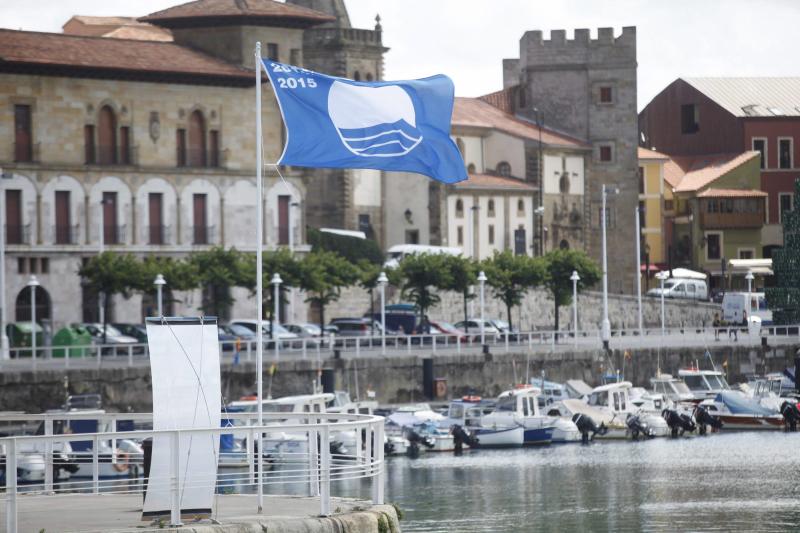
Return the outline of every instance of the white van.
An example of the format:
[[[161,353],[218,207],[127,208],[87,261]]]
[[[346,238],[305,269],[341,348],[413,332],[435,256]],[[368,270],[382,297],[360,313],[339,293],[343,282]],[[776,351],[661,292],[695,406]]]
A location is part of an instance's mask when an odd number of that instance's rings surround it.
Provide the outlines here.
[[[460,248],[410,244],[401,244],[390,247],[387,252],[387,259],[383,265],[387,268],[397,268],[402,259],[409,255],[418,254],[446,254],[458,256],[462,254],[462,250]]]
[[[664,281],[664,298],[675,298],[697,300],[708,300],[708,290],[706,281],[697,279],[691,279],[671,278]],[[648,290],[647,295],[660,297],[662,289],[659,287]]]
[[[759,319],[762,325],[772,324],[772,311],[767,308],[766,298],[764,292],[728,292],[724,294],[722,303],[723,313],[723,321],[733,324],[741,324],[743,320],[743,312],[747,310],[748,322],[752,321],[755,318]]]

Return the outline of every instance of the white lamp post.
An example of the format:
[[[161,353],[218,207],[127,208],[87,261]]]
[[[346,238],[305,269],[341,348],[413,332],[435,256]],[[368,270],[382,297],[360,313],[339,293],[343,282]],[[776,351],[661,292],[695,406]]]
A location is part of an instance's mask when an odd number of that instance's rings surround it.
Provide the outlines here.
[[[578,329],[577,306],[577,282],[581,279],[577,271],[573,271],[570,279],[573,283],[573,304],[574,342],[577,347],[578,341]]]
[[[4,224],[0,224],[0,322],[0,359],[5,360],[10,358],[9,342],[6,330],[6,308],[5,285],[5,249],[6,233]],[[0,205],[2,205],[2,216],[5,217],[5,194],[2,186],[2,182],[0,178]],[[11,179],[13,175],[0,169],[0,176],[3,179]]]
[[[603,297],[603,313],[601,335],[604,349],[608,350],[610,338],[610,323],[608,315],[608,283],[607,260],[607,239],[606,235],[607,227],[607,217],[606,201],[607,193],[606,184],[602,184],[602,191],[601,226],[602,230],[602,275]]]
[[[32,274],[27,284],[31,291],[31,337],[32,359],[35,359],[37,346],[36,331],[36,288],[41,285],[35,275]]]
[[[660,280],[661,314],[661,328],[662,338],[665,334],[665,315],[664,284],[669,275],[666,271],[661,271],[655,276]]]
[[[386,355],[386,335],[385,312],[385,287],[388,282],[386,274],[382,271],[377,279],[380,290],[381,306],[381,337],[382,355]]]
[[[276,359],[279,359],[279,336],[277,332],[277,326],[280,322],[279,308],[280,286],[282,283],[282,279],[278,273],[274,273],[270,283],[274,286],[274,316],[272,324],[273,341],[275,348]]]
[[[748,321],[749,319],[749,315],[752,311],[752,306],[751,308],[752,302],[751,296],[752,288],[752,283],[754,279],[753,273],[749,270],[745,277],[747,281],[748,289],[748,302],[747,306],[748,312]]]
[[[163,317],[162,296],[162,287],[167,284],[162,274],[158,273],[153,283],[156,287],[157,293],[157,305],[158,317]]]
[[[480,285],[480,325],[481,345],[485,347],[485,335],[484,312],[484,307],[485,301],[484,296],[485,282],[488,281],[484,271],[480,271],[477,279]]]

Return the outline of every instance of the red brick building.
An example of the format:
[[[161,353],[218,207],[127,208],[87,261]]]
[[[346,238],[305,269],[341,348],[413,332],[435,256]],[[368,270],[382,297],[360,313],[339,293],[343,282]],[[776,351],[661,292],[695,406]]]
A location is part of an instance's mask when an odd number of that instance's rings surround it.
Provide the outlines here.
[[[640,141],[643,146],[674,156],[695,156],[737,153],[752,150],[761,152],[761,189],[768,194],[766,221],[762,231],[763,254],[769,258],[773,248],[783,244],[781,221],[782,213],[794,207],[793,184],[800,175],[800,78],[679,78],[664,89],[639,114]]]

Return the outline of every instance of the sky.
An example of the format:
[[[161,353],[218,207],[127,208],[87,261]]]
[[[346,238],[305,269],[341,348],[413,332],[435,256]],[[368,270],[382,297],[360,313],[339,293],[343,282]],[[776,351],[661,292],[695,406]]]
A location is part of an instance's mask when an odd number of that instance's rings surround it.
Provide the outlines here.
[[[345,0],[354,27],[373,28],[376,13],[381,15],[384,45],[391,48],[385,58],[385,80],[419,78],[438,73],[445,73],[453,79],[459,96],[479,96],[502,88],[502,58],[519,57],[519,39],[527,30],[543,30],[546,39],[551,29],[566,29],[570,39],[573,28],[590,28],[594,38],[598,27],[613,27],[618,36],[623,26],[637,26],[638,86],[638,108],[642,108],[659,92],[677,77],[724,76],[799,76],[800,70],[795,54],[800,48],[800,0]],[[0,26],[15,29],[58,32],[72,14],[141,16],[179,3],[183,0],[0,0]]]

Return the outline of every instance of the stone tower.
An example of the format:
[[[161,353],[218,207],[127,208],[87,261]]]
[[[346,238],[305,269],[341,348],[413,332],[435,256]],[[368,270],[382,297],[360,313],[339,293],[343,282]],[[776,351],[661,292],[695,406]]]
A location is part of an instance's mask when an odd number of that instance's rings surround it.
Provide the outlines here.
[[[610,292],[629,292],[635,291],[635,210],[638,204],[637,75],[636,32],[634,27],[625,27],[617,38],[612,28],[599,28],[597,39],[591,39],[589,29],[575,29],[573,39],[567,39],[566,30],[552,30],[549,40],[545,40],[541,31],[527,31],[520,40],[520,58],[503,60],[503,87],[514,92],[514,112],[535,122],[538,113],[545,127],[562,132],[588,142],[592,148],[591,156],[587,156],[585,172],[584,219],[587,252],[599,262],[601,258],[601,187],[604,183],[618,188],[618,194],[608,196],[608,267]]]
[[[343,0],[287,0],[287,3],[315,10],[333,16],[336,20],[303,31],[303,66],[322,73],[363,81],[379,80],[383,78],[383,56],[388,49],[382,45],[382,32],[379,16],[373,29],[353,29]],[[383,211],[382,172],[373,170],[320,170],[308,173],[306,180],[306,223],[313,227],[332,227],[363,231],[370,237],[380,241],[383,236]]]

